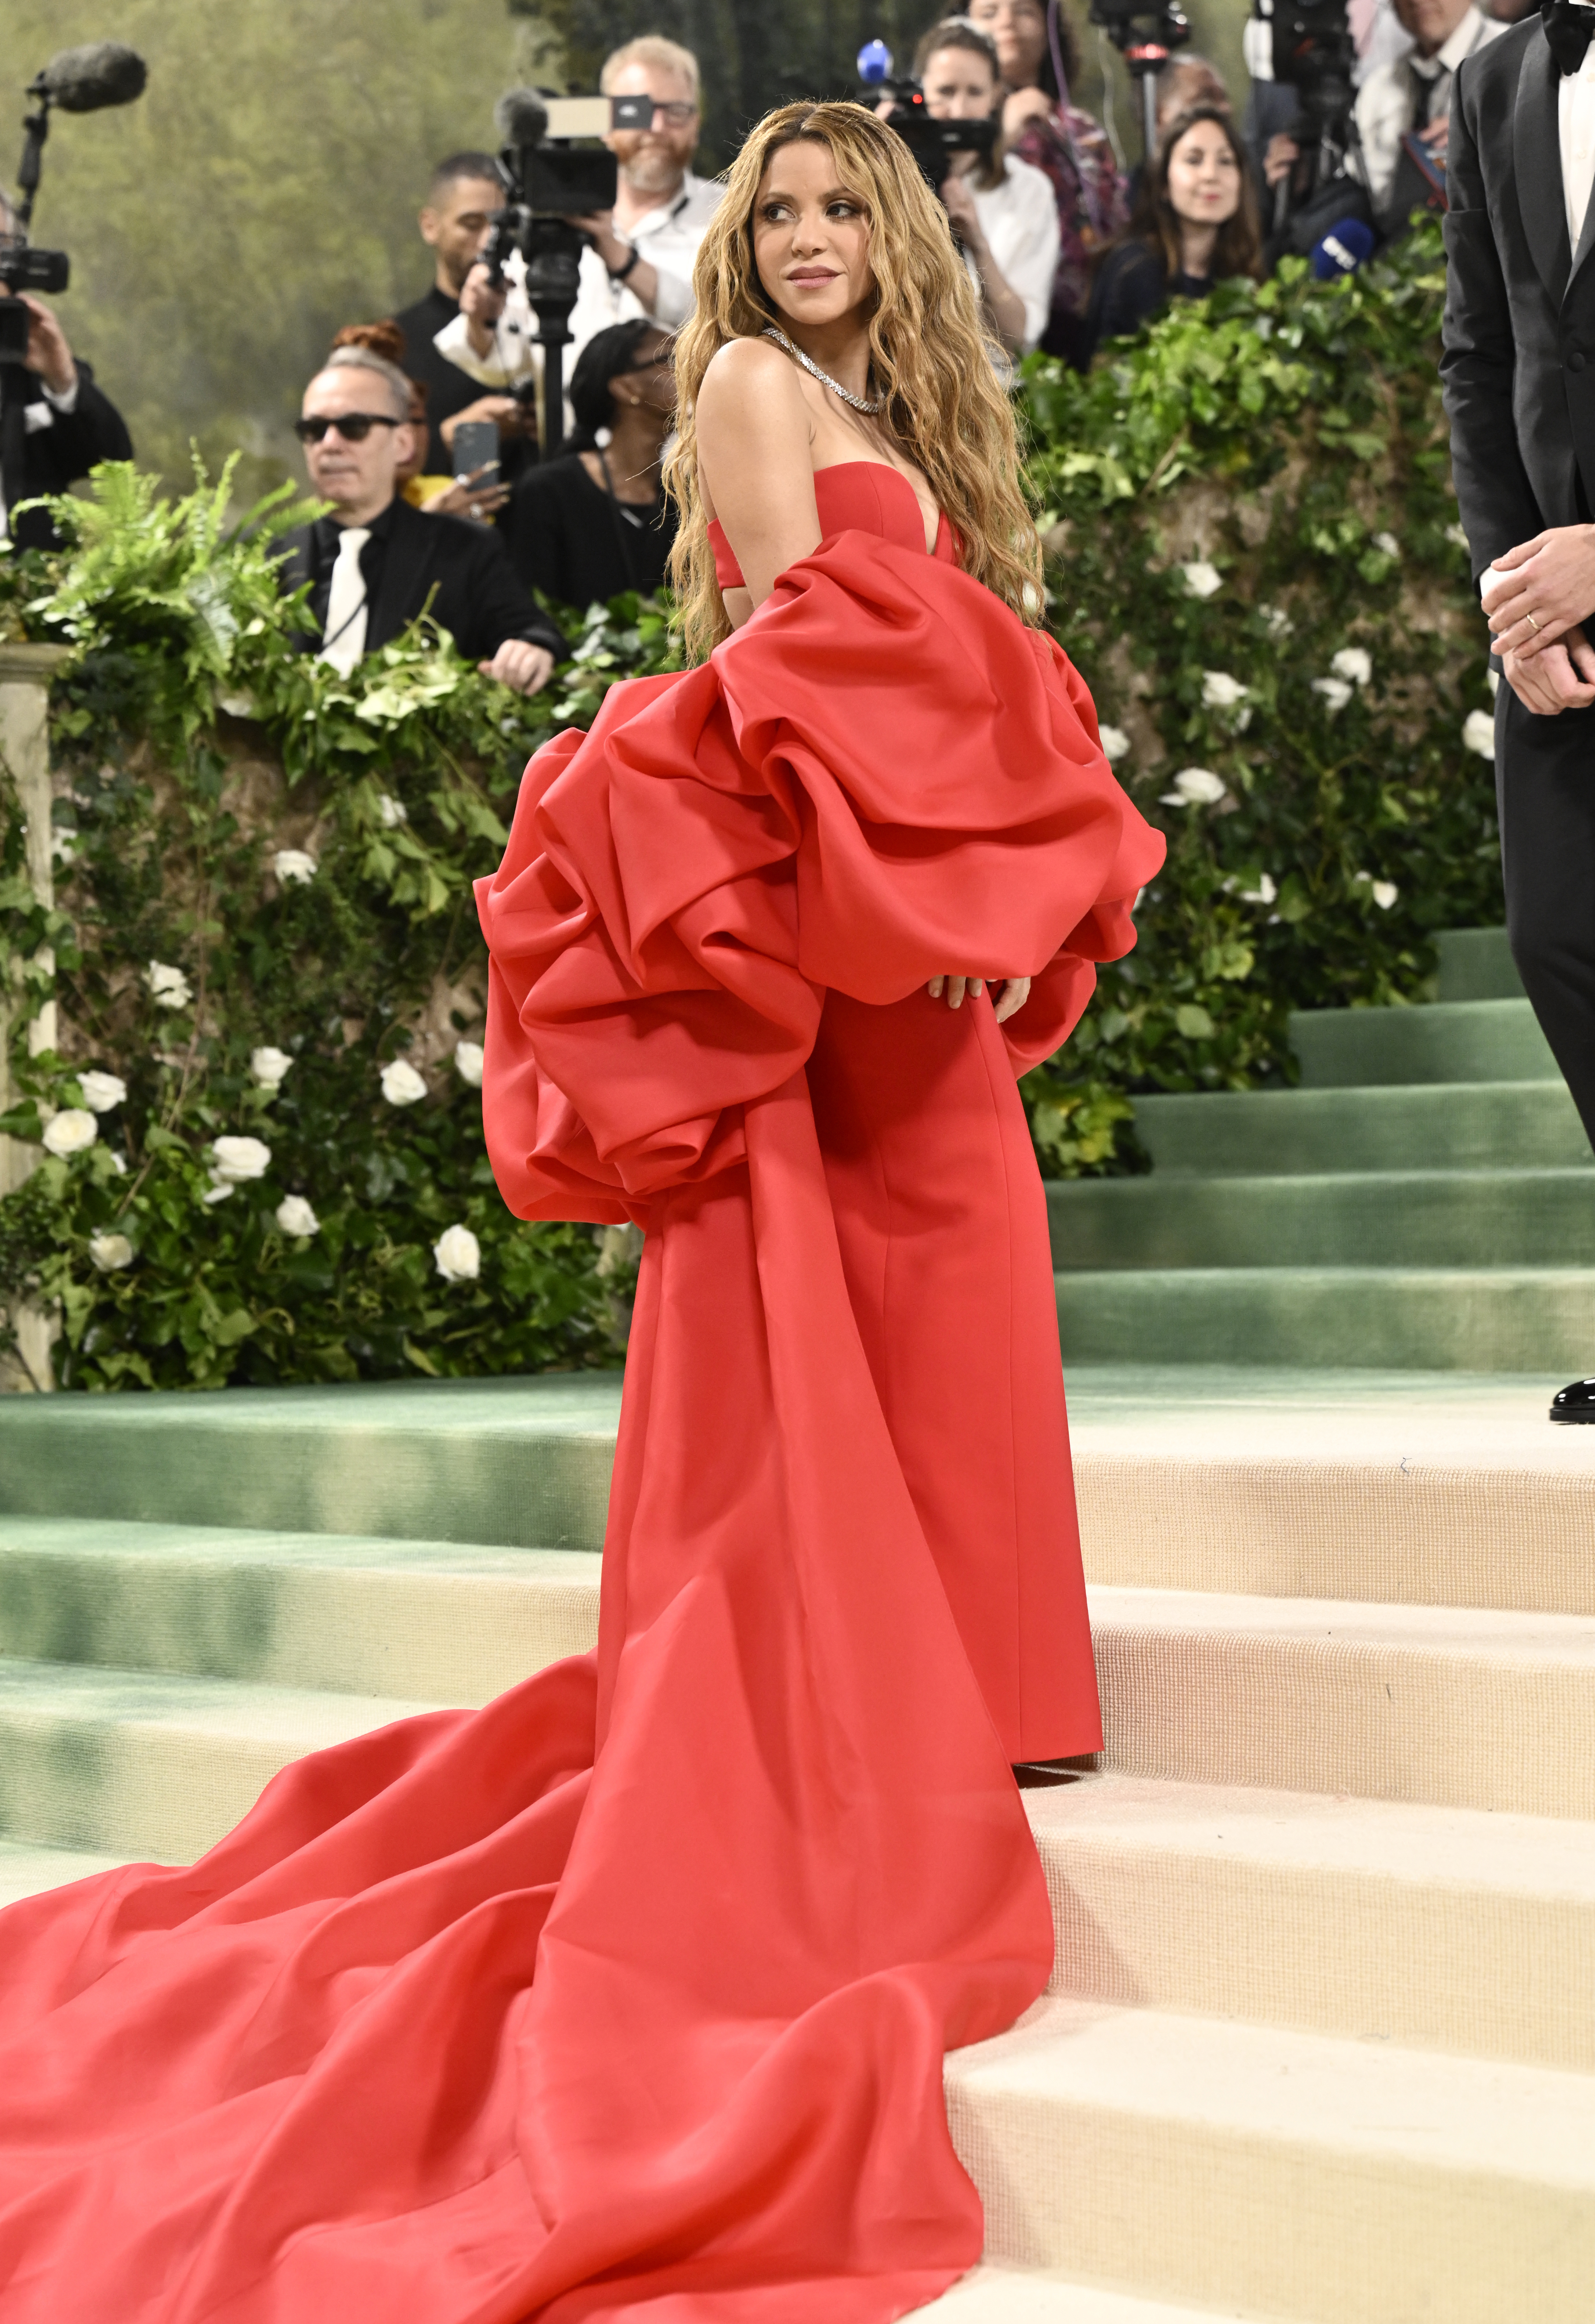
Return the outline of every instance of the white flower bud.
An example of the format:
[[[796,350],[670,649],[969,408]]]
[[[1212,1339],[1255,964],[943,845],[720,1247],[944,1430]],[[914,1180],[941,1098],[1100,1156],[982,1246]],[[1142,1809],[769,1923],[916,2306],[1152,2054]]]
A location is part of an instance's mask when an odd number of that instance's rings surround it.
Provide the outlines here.
[[[1371,894],[1376,906],[1382,909],[1389,909],[1397,900],[1399,891],[1396,883],[1386,881],[1374,880],[1371,883]]]
[[[1332,659],[1331,669],[1341,678],[1360,687],[1368,685],[1371,681],[1372,670],[1371,658],[1365,649],[1358,647],[1347,647],[1337,651]]]
[[[1249,689],[1231,675],[1221,671],[1203,670],[1202,701],[1204,709],[1231,710],[1245,698]]]
[[[1312,689],[1323,696],[1331,714],[1334,715],[1343,708],[1351,698],[1354,688],[1349,681],[1340,677],[1328,677],[1312,680]]]
[[[192,991],[187,976],[180,967],[152,960],[147,968],[145,981],[156,1006],[172,1010],[187,1009],[192,1002]]]
[[[392,829],[407,824],[409,820],[407,809],[400,800],[386,792],[378,794],[378,812],[383,827]]]
[[[90,1070],[78,1073],[78,1079],[86,1106],[97,1115],[108,1111],[124,1101],[127,1093],[125,1082],[118,1076],[97,1070]]]
[[[480,1087],[483,1080],[484,1057],[483,1045],[462,1039],[456,1045],[454,1055],[456,1066],[462,1079],[472,1087]]]
[[[126,1268],[132,1263],[134,1256],[133,1245],[126,1236],[120,1233],[101,1231],[91,1236],[88,1246],[88,1253],[93,1265],[99,1270],[106,1273]]]
[[[319,1221],[310,1203],[302,1195],[291,1194],[285,1196],[274,1213],[275,1223],[285,1236],[299,1238],[314,1236],[319,1230]]]
[[[433,1246],[437,1272],[447,1281],[475,1280],[480,1274],[480,1244],[473,1231],[462,1224],[455,1224],[447,1229]]]
[[[1173,790],[1162,796],[1162,803],[1182,807],[1215,806],[1228,796],[1227,787],[1222,777],[1205,769],[1189,767],[1175,775]]]
[[[1468,714],[1461,731],[1462,742],[1467,750],[1493,761],[1495,755],[1495,724],[1491,715],[1476,708]]]
[[[291,1056],[274,1047],[264,1046],[253,1049],[249,1066],[252,1076],[259,1086],[273,1091],[279,1088],[294,1061]]]
[[[212,1178],[224,1185],[234,1185],[258,1179],[263,1176],[271,1162],[271,1149],[262,1141],[253,1137],[228,1135],[213,1140],[210,1149]]]
[[[383,1096],[388,1102],[396,1106],[405,1106],[418,1102],[427,1095],[427,1085],[421,1075],[406,1059],[392,1060],[382,1069],[380,1079]]]
[[[281,884],[309,884],[318,871],[317,860],[307,852],[298,849],[278,850],[272,858],[272,870]]]
[[[61,1159],[84,1152],[96,1142],[98,1132],[95,1113],[85,1109],[69,1108],[56,1112],[43,1127],[42,1144],[51,1154]]]
[[[1212,564],[1205,560],[1196,560],[1182,565],[1179,568],[1189,593],[1201,599],[1207,599],[1222,586],[1222,576]]]

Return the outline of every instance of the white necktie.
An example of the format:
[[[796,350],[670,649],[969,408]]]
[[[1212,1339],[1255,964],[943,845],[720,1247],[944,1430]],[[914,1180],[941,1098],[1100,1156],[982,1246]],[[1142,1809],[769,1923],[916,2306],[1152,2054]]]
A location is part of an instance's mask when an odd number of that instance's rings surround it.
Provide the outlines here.
[[[318,659],[330,664],[347,678],[364,653],[367,624],[365,586],[359,561],[361,549],[371,537],[370,528],[350,527],[341,531],[337,559],[331,577],[327,614],[324,630],[325,643]]]

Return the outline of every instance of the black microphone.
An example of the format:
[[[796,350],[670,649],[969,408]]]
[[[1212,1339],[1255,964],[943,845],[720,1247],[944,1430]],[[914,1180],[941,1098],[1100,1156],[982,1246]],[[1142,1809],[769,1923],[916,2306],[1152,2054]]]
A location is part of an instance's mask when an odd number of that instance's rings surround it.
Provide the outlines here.
[[[86,113],[134,102],[144,91],[148,70],[143,59],[124,43],[105,41],[59,52],[44,68],[28,89],[29,96],[47,98],[56,108],[68,113]]]
[[[539,145],[548,132],[549,121],[548,107],[538,91],[522,86],[502,94],[494,108],[494,124],[505,145],[517,148]]]

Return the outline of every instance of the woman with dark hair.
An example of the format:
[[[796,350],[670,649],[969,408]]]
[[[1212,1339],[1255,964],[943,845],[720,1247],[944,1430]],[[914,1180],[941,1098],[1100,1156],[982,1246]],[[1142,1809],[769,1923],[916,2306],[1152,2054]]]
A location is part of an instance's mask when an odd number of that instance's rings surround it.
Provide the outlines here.
[[[1051,182],[1057,208],[1061,241],[1047,324],[1040,343],[1046,351],[1082,366],[1090,358],[1086,320],[1093,259],[1123,227],[1128,215],[1127,189],[1106,134],[1095,119],[1073,103],[1069,92],[1079,69],[1074,32],[1058,0],[968,0],[967,19],[996,46],[1006,90],[1002,123],[1008,154],[1041,171]]]
[[[1261,235],[1258,198],[1249,155],[1228,108],[1208,103],[1189,106],[1168,123],[1129,231],[1101,262],[1090,307],[1090,346],[1137,331],[1173,297],[1205,299],[1218,281],[1240,276],[1261,280]]]
[[[577,431],[563,454],[528,471],[516,485],[507,522],[509,553],[521,580],[561,604],[585,608],[631,589],[650,595],[661,586],[675,534],[674,508],[663,496],[659,477],[663,447],[673,422],[675,394],[670,337],[647,317],[637,317],[597,332],[581,352],[567,389]]]

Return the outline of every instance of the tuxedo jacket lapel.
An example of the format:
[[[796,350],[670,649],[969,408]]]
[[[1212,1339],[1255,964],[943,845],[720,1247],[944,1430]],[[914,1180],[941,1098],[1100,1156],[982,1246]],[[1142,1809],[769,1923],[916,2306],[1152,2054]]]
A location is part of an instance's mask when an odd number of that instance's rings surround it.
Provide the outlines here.
[[[1561,170],[1558,92],[1560,74],[1543,35],[1530,42],[1522,61],[1514,115],[1515,177],[1520,210],[1534,263],[1554,306],[1561,307],[1573,269]],[[1589,239],[1588,217],[1580,254]]]

